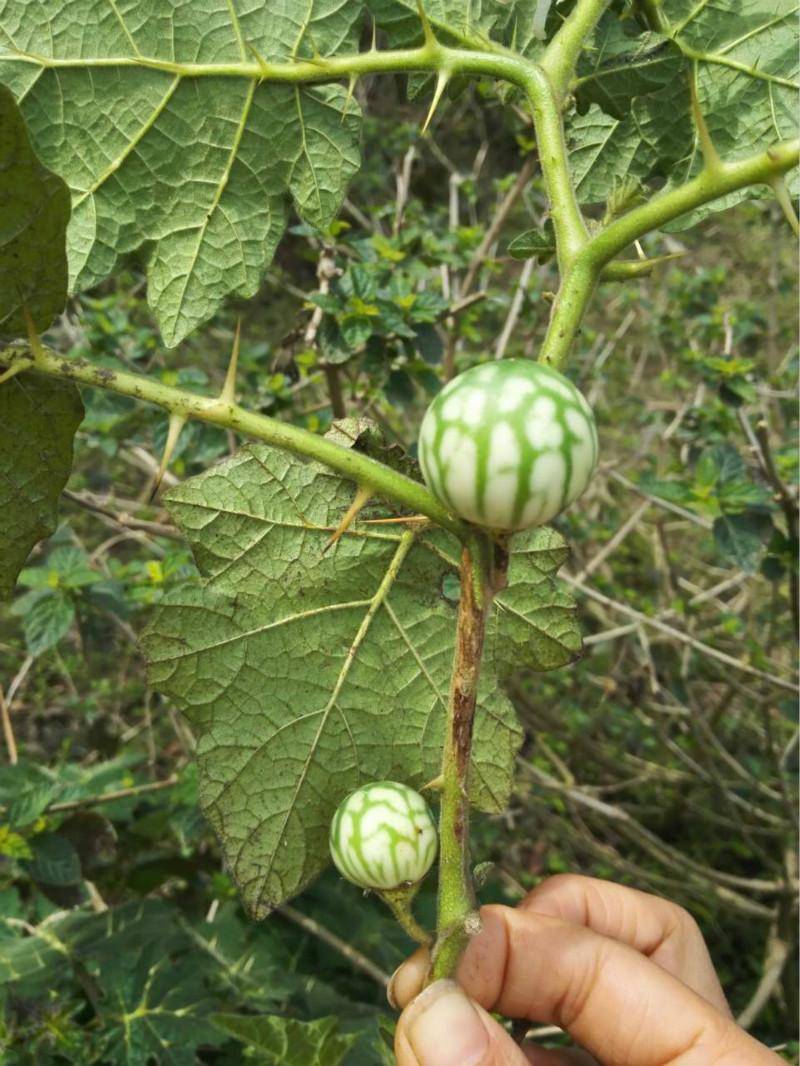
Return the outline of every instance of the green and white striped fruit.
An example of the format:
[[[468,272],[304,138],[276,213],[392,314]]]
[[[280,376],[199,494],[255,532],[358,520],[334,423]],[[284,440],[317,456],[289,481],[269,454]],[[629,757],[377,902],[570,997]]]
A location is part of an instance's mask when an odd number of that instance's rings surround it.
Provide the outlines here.
[[[334,864],[346,879],[364,888],[389,890],[420,881],[430,869],[437,851],[437,831],[431,812],[422,796],[404,784],[388,781],[379,781],[360,788],[351,794],[339,806],[331,823],[330,848]]]
[[[421,426],[418,454],[424,477],[431,492],[451,513],[483,527],[500,531],[520,530],[547,523],[585,491],[597,463],[598,449],[595,419],[586,399],[568,379],[549,367],[526,360],[505,360],[473,367],[450,382],[432,401]]]

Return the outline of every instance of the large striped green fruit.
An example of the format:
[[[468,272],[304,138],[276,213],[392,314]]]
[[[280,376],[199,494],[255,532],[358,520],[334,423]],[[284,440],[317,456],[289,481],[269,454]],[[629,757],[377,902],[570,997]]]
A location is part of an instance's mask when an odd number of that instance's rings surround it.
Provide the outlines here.
[[[598,449],[595,419],[586,399],[568,379],[549,367],[527,360],[505,360],[473,367],[450,382],[432,401],[421,426],[418,454],[427,487],[451,513],[486,528],[501,531],[520,530],[547,523],[585,491],[597,463]]]
[[[334,863],[341,874],[351,882],[365,888],[389,890],[421,881],[433,863],[437,849],[437,831],[431,812],[422,796],[404,784],[388,781],[379,781],[360,788],[351,794],[339,805],[332,822],[330,834],[330,849]]]

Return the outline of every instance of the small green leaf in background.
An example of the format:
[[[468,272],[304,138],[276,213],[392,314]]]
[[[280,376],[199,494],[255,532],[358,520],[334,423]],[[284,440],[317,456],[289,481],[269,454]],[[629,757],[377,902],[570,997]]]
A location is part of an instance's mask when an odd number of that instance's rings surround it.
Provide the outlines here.
[[[28,843],[22,835],[14,831],[7,825],[0,825],[0,856],[12,859],[31,859],[33,854]]]
[[[15,601],[11,612],[22,618],[23,627],[27,649],[31,655],[37,656],[56,646],[69,631],[75,618],[75,607],[70,595],[59,589],[36,589]]]
[[[42,885],[64,887],[77,886],[82,880],[81,864],[77,851],[67,838],[56,833],[47,832],[34,837],[32,845],[33,859],[27,864],[29,874],[33,880]]]
[[[724,514],[713,521],[713,532],[717,548],[721,556],[725,558],[729,565],[738,566],[747,573],[755,573],[766,547],[772,536],[774,528],[771,516],[760,512],[749,511],[739,514]]]
[[[43,332],[64,308],[67,293],[66,231],[70,213],[69,190],[62,180],[43,166],[32,150],[23,118],[11,92],[0,84],[0,174],[2,178],[2,195],[0,199],[0,335],[12,337],[25,335],[28,329],[22,308],[26,308],[37,332]]]
[[[175,962],[165,952],[161,943],[149,942],[134,963],[123,958],[120,966],[105,970],[103,991],[111,1008],[104,1034],[104,1054],[114,1066],[139,1066],[153,1060],[161,1066],[196,1066],[198,1047],[217,1046],[223,1042],[223,1034],[207,1020],[213,1001],[203,972],[189,960]]]
[[[554,231],[552,221],[548,218],[541,228],[528,230],[520,234],[511,241],[508,247],[508,252],[513,258],[523,260],[535,257],[541,263],[545,262],[553,257],[556,249]]]
[[[355,1036],[339,1034],[339,1019],[332,1017],[305,1022],[273,1015],[263,1016],[249,1016],[218,1013],[211,1016],[211,1022],[223,1032],[257,1051],[256,1061],[266,1066],[340,1066],[345,1056],[356,1040]]]

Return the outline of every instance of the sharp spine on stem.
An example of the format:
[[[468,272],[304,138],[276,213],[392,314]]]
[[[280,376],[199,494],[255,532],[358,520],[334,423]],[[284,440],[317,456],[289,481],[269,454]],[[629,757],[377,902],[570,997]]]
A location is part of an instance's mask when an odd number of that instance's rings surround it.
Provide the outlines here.
[[[698,137],[706,169],[710,171],[719,170],[722,162],[712,139],[700,106],[697,90],[697,64],[695,60],[690,73],[690,95],[692,116],[698,132]]]
[[[341,538],[349,528],[360,512],[366,505],[372,497],[373,493],[372,489],[366,486],[359,486],[353,501],[323,549],[322,555],[327,553]]]
[[[436,86],[430,108],[422,129],[423,135],[427,132],[437,107],[440,101],[445,88],[449,79],[449,74],[445,71],[440,71],[437,78]]]
[[[238,367],[238,361],[240,348],[241,326],[241,315],[237,320],[232,349],[225,380],[219,398],[220,402],[232,405],[235,404],[236,379]]]

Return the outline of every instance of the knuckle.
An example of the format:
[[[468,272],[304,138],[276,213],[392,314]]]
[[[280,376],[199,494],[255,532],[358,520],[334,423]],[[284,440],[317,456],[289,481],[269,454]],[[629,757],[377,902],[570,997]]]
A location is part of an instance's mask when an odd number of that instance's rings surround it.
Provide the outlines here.
[[[686,935],[703,939],[698,923],[691,913],[682,906],[671,901],[668,901],[668,914],[674,927],[681,932]]]
[[[571,873],[561,873],[550,876],[538,885],[525,897],[524,904],[539,901],[548,896],[552,895],[569,893],[579,888],[587,879],[580,875]]]

